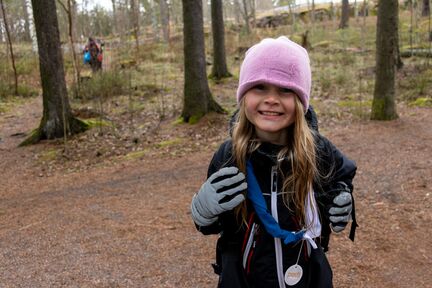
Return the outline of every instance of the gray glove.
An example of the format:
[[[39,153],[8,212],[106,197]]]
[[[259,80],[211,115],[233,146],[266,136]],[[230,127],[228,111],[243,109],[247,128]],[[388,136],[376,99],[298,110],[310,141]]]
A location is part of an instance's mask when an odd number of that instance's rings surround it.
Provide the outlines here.
[[[333,204],[329,210],[330,217],[329,218],[330,222],[330,226],[333,231],[337,233],[345,229],[346,226],[351,219],[352,205],[352,196],[345,184],[346,183],[342,183],[345,185],[346,191],[342,190],[333,200]]]
[[[211,175],[202,186],[197,194],[195,194],[192,200],[191,207],[192,217],[195,223],[200,226],[206,226],[210,225],[216,221],[220,213],[231,210],[240,204],[240,203],[246,199],[242,192],[247,189],[246,176],[235,167],[225,167]]]

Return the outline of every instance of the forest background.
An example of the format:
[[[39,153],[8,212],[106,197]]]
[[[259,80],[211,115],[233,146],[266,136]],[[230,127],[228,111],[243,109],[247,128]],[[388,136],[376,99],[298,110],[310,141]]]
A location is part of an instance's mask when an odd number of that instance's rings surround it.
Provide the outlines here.
[[[395,97],[398,119],[383,122],[370,120],[375,86],[376,59],[377,3],[372,1],[352,1],[344,12],[340,3],[298,3],[287,1],[221,1],[223,9],[226,64],[231,77],[206,77],[213,98],[226,113],[209,113],[188,125],[181,116],[184,104],[183,1],[161,1],[113,0],[111,10],[88,1],[56,0],[56,5],[68,98],[73,116],[84,122],[88,128],[85,132],[18,148],[38,128],[43,112],[42,89],[37,48],[30,0],[2,0],[0,16],[0,131],[0,287],[215,287],[217,279],[210,265],[214,258],[215,237],[204,237],[195,231],[189,212],[190,199],[205,178],[207,166],[213,152],[228,135],[228,120],[236,108],[235,96],[239,66],[248,47],[265,37],[287,36],[309,50],[313,73],[313,87],[311,102],[318,114],[320,130],[359,165],[355,191],[360,226],[356,241],[352,244],[344,233],[333,238],[328,256],[335,269],[335,287],[426,287],[432,278],[430,267],[431,198],[432,130],[431,109],[432,105],[431,30],[430,1],[400,1],[398,11],[398,45],[403,64],[395,76]],[[95,74],[82,62],[82,50],[90,35],[104,44],[103,70]],[[214,63],[211,2],[202,1],[207,75],[211,75]]]

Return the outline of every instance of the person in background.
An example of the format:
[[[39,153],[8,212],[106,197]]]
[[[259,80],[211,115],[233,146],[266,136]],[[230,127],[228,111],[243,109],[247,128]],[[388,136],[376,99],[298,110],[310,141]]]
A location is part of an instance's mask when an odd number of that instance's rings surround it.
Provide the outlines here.
[[[88,42],[85,47],[83,52],[84,54],[84,63],[88,63],[91,67],[93,72],[100,71],[102,68],[103,52],[102,45],[99,45],[92,37],[88,37]]]

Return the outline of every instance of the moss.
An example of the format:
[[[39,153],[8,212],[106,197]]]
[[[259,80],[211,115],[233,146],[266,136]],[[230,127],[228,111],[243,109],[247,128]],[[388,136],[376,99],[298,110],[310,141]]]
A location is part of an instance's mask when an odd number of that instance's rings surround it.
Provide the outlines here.
[[[137,151],[131,152],[125,155],[124,158],[126,160],[131,160],[140,158],[144,157],[148,150],[144,150],[140,151]]]
[[[193,125],[194,124],[198,123],[199,121],[202,117],[203,116],[199,116],[193,115],[195,116],[191,116],[189,119],[188,123]]]
[[[414,101],[410,103],[410,106],[425,107],[432,107],[432,100],[431,98],[421,97],[422,98],[418,98]]]
[[[102,127],[100,126],[110,127],[114,127],[114,124],[108,121],[102,120],[98,118],[92,118],[88,119],[79,119],[87,125],[89,129],[96,127]]]
[[[385,99],[374,99],[373,101],[371,115],[371,120],[392,120],[398,118],[398,116],[395,111],[388,111],[384,108],[386,108],[386,103]]]
[[[54,160],[58,157],[59,153],[59,150],[57,149],[49,149],[51,150],[43,151],[40,155],[40,160],[48,162]]]
[[[17,146],[19,147],[23,147],[29,145],[35,144],[35,143],[39,142],[41,135],[41,133],[39,129],[35,129],[31,132],[29,137],[28,137],[22,142]]]
[[[174,122],[173,120],[172,125],[175,125],[184,124],[185,122],[183,118],[184,117],[181,117],[177,118]]]
[[[184,141],[180,138],[174,138],[174,139],[163,141],[160,142],[155,145],[159,148],[163,148],[165,147],[174,145],[179,144]]]
[[[352,108],[365,107],[369,107],[372,105],[372,101],[370,100],[366,101],[350,100],[343,100],[337,102],[337,106],[342,107]]]

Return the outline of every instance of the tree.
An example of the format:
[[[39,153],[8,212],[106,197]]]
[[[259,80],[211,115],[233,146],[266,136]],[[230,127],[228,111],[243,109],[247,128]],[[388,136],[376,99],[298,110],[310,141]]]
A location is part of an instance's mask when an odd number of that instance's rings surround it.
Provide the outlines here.
[[[348,27],[349,15],[349,1],[347,0],[342,0],[342,8],[341,21],[339,27],[340,29],[344,29]]]
[[[3,41],[3,32],[2,17],[3,19],[2,13],[0,8],[0,43],[4,42]]]
[[[247,0],[242,0],[242,8],[244,9],[240,9],[242,15],[245,22],[245,27],[247,35],[248,34],[250,34],[250,29],[251,31],[250,25],[250,21],[249,21],[251,16],[250,15],[248,11],[248,9]],[[237,1],[239,0],[235,0]]]
[[[140,3],[136,0],[130,0],[130,11],[134,37],[135,39],[136,46],[137,56],[139,55],[139,35],[140,25],[139,21],[140,11],[139,13],[140,7]]]
[[[225,32],[224,32],[223,9],[222,0],[212,0],[211,3],[212,28],[213,44],[213,66],[212,70],[211,77],[219,79],[232,76],[228,71],[226,63],[225,45],[224,36]]]
[[[14,73],[14,81],[15,79],[14,91],[15,95],[18,95],[18,77],[16,68],[15,64],[15,60],[13,48],[10,31],[9,32],[9,27],[7,19],[7,15],[5,9],[3,0],[0,0],[0,4],[3,17],[4,26],[7,40],[9,48],[9,50],[11,54],[11,60]]]
[[[61,50],[57,16],[55,0],[32,0],[34,22],[35,26],[38,45],[41,83],[43,94],[43,115],[40,125],[36,131],[20,145],[25,145],[35,143],[42,139],[50,139],[64,137],[69,133],[73,134],[84,131],[87,127],[83,122],[73,117],[68,99],[63,64],[63,59]]]
[[[28,0],[22,0],[23,12],[24,30],[24,38],[23,36],[24,41],[31,42],[30,28],[28,10],[27,4],[28,6]]]
[[[371,117],[372,120],[389,120],[397,118],[395,99],[395,78],[397,61],[398,37],[398,0],[380,0],[378,7],[377,23],[376,44],[376,73],[374,94]]]
[[[75,49],[75,39],[74,30],[75,24],[73,19],[74,7],[76,7],[76,3],[75,0],[67,0],[67,4],[66,5],[61,2],[61,0],[58,0],[58,2],[66,12],[68,20],[68,31],[69,41],[71,48],[73,58],[74,78],[75,83],[77,87],[77,89],[76,93],[79,94],[80,92],[80,68],[78,62],[78,60]]]
[[[166,0],[159,0],[160,16],[160,22],[162,27],[163,35],[164,39],[166,43],[169,43],[170,35],[169,11],[168,6]]]
[[[184,104],[181,116],[185,122],[194,123],[207,113],[211,111],[222,112],[223,110],[219,104],[212,97],[208,84],[206,73],[205,46],[204,41],[203,19],[202,0],[182,0],[183,6],[183,16],[184,26],[183,30],[184,44]]]
[[[116,1],[114,0],[110,1],[112,2],[113,16],[113,32],[115,35],[118,31],[117,24],[117,18]]]
[[[428,17],[430,14],[430,3],[429,1],[431,0],[423,0],[422,15],[424,17]]]

